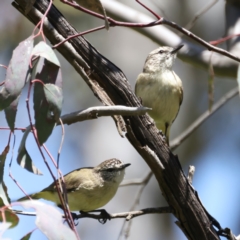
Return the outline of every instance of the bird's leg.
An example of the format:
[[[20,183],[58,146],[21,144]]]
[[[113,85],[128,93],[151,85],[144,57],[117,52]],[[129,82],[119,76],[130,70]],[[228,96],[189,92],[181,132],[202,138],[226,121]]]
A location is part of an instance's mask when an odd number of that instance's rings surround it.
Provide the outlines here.
[[[160,129],[158,129],[159,131],[158,132],[165,142],[167,141],[166,133],[164,132]]]
[[[168,146],[169,146],[169,140],[168,137],[170,136],[167,136],[168,134],[169,123],[166,122],[165,125],[165,138],[164,139]]]
[[[79,215],[73,212],[71,212],[71,215],[74,222],[74,225],[77,226],[78,225],[78,221],[75,221],[77,222],[74,221],[79,219]],[[64,217],[65,219],[64,222],[68,221],[66,219],[66,218],[65,214]]]
[[[111,217],[109,213],[104,209],[96,209],[98,210],[94,210],[87,212],[80,211],[80,213],[84,215],[85,213],[100,212],[100,216],[102,216],[102,218],[97,220],[99,221],[99,222],[103,224],[105,224],[107,220],[111,220]]]

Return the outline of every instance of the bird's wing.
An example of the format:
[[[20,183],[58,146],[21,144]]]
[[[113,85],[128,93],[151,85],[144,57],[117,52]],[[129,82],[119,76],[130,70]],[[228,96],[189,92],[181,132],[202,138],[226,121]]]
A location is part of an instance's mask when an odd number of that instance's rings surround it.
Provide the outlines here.
[[[64,177],[65,187],[66,185],[66,190],[67,192],[71,192],[75,190],[84,180],[79,176],[79,172],[82,171],[84,171],[86,169],[93,169],[90,167],[88,168],[82,168],[76,169],[63,176]],[[46,191],[54,189],[56,189],[56,185],[54,182],[46,188],[41,191]],[[57,184],[59,184],[59,181],[57,181]]]
[[[179,112],[181,104],[182,104],[183,98],[183,89],[181,86],[179,89],[180,93],[179,98],[179,105],[178,112],[177,112],[175,117],[172,122],[172,124],[175,120]]]

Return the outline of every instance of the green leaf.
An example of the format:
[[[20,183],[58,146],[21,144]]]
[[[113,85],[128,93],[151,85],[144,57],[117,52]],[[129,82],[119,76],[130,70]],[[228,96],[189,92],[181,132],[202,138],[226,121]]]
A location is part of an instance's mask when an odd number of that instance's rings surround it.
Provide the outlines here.
[[[44,84],[50,84],[46,86],[38,82],[35,83],[34,88],[34,101],[35,123],[36,129],[39,142],[42,145],[48,138],[51,134],[54,127],[61,113],[63,99],[62,94],[62,80],[61,69],[57,65],[53,64],[46,60],[39,62],[36,77],[36,79],[40,79]],[[51,86],[55,84],[55,87]]]
[[[19,98],[20,96],[14,100],[6,109],[5,107],[5,114],[8,125],[13,133],[14,130],[15,124],[15,122],[16,117],[18,102],[19,102]]]
[[[48,115],[49,115],[54,118],[56,122],[58,121],[61,113],[62,104],[63,100],[62,93],[62,89],[57,86],[53,84],[45,84],[44,87],[44,91],[45,97],[49,105],[49,111]]]
[[[29,79],[31,71],[29,65],[31,54],[33,47],[33,39],[34,38],[30,37],[29,38],[20,43],[17,47],[13,52],[13,54],[6,72],[6,77],[3,88],[0,91],[0,110],[2,110],[9,106],[11,103],[19,97],[23,88]]]
[[[31,158],[26,149],[26,140],[29,133],[31,129],[29,125],[26,130],[22,138],[18,151],[17,161],[20,166],[28,171],[33,173],[37,175],[42,175],[42,173],[34,164]]]
[[[12,211],[11,209],[5,209],[0,215],[0,222],[3,222],[4,220],[2,216],[3,216],[4,213],[5,221],[11,223],[10,229],[11,228],[13,228],[18,225],[19,221],[19,219],[17,215],[13,212]],[[0,199],[0,205],[3,205],[3,202],[1,198]]]
[[[51,47],[48,45],[43,41],[41,41],[35,46],[32,52],[32,55],[37,57],[41,57],[47,60],[51,63],[52,63],[57,66],[60,67],[60,63],[57,57]]]
[[[10,199],[7,192],[7,188],[3,180],[4,174],[4,169],[6,157],[9,151],[9,146],[6,146],[4,150],[0,156],[0,197],[2,201],[2,204],[0,206],[6,205],[7,207],[10,203]]]
[[[33,232],[29,232],[29,233],[22,237],[20,240],[29,240]]]

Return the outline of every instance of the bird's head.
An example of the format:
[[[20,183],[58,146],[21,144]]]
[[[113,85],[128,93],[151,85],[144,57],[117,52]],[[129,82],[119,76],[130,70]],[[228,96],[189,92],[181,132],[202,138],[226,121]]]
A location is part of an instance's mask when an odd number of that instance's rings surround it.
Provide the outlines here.
[[[100,175],[104,181],[109,181],[120,183],[123,179],[125,172],[125,168],[131,165],[130,163],[125,164],[121,161],[115,158],[111,159],[110,159],[103,162],[94,168],[94,171]]]
[[[173,64],[174,60],[179,49],[180,50],[183,46],[184,45],[177,46],[179,47],[174,48],[166,46],[162,46],[150,52],[145,62],[143,72],[151,73],[152,72],[160,72],[165,70],[166,69],[170,69],[171,71]]]

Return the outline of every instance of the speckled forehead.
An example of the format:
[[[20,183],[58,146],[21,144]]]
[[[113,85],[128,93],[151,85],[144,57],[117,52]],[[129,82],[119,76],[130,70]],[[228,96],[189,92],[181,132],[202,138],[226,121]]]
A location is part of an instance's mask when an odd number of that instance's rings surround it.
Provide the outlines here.
[[[108,159],[110,160],[106,160],[104,163],[104,165],[105,165],[109,168],[113,167],[117,165],[121,165],[122,163],[123,162],[118,159]]]

